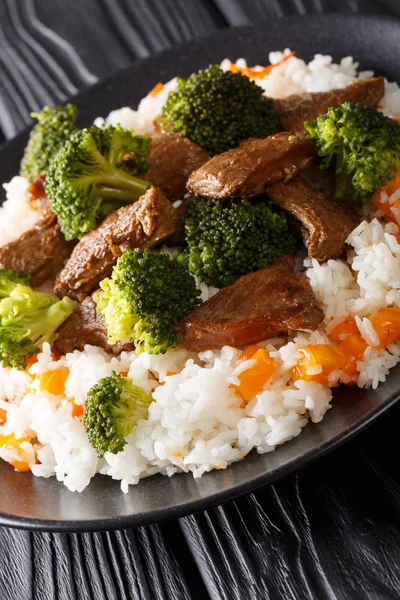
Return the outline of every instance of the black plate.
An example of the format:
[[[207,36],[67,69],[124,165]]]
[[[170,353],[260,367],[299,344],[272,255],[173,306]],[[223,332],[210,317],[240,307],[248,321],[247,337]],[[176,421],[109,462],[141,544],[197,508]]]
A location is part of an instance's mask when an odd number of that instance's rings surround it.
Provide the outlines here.
[[[114,529],[151,523],[201,510],[248,492],[288,474],[332,450],[366,427],[397,401],[400,388],[400,369],[395,369],[385,384],[376,391],[342,387],[337,391],[333,409],[329,411],[323,422],[317,425],[309,424],[300,436],[279,448],[273,453],[260,456],[255,453],[225,470],[207,474],[197,481],[190,474],[176,476],[170,479],[159,475],[143,480],[126,495],[121,493],[119,483],[98,475],[82,494],[71,493],[54,478],[43,479],[16,472],[3,461],[0,465],[0,524],[22,528],[56,531],[82,531]],[[227,30],[213,36],[143,60],[90,88],[72,100],[80,107],[80,125],[89,125],[97,115],[105,116],[113,109],[126,105],[136,106],[139,100],[159,81],[167,81],[176,75],[186,76],[193,71],[228,57],[234,59],[243,56],[252,64],[267,64],[269,51],[289,47],[308,62],[316,52],[333,55],[335,60],[350,54],[359,60],[361,68],[373,69],[393,80],[400,80],[399,21],[384,19],[331,15],[322,17],[292,17],[281,19],[271,19],[263,25]],[[0,150],[0,181],[7,181],[18,172],[19,163],[28,135],[24,132]]]

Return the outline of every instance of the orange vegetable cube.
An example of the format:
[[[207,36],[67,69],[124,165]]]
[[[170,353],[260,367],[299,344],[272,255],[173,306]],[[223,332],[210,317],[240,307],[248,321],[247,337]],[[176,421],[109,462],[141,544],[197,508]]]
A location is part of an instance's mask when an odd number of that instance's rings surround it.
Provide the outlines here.
[[[60,367],[60,368],[48,371],[47,371],[40,376],[40,390],[45,391],[51,394],[58,395],[63,395],[65,391],[65,384],[69,374],[69,370],[65,367]]]
[[[162,90],[164,88],[164,84],[160,82],[159,82],[150,90],[151,91],[147,94],[152,97],[156,97]]]
[[[355,334],[359,335],[359,331],[355,319],[350,318],[346,319],[334,327],[329,336],[333,341],[339,342],[343,339],[341,336],[346,334],[350,335],[351,334]]]
[[[296,367],[292,370],[293,379],[300,379],[308,381],[314,381],[328,386],[328,376],[332,371],[341,369],[343,364],[343,355],[337,347],[327,344],[320,344],[316,345],[309,345],[300,349],[301,356]],[[316,373],[306,372],[313,367],[321,367],[320,372]]]
[[[341,368],[347,375],[352,376],[357,375],[357,361],[362,360],[365,351],[367,347],[367,343],[362,338],[360,334],[354,334],[349,336],[341,342],[339,347],[344,357],[344,361]]]
[[[21,444],[24,442],[29,442],[29,438],[16,438],[14,434],[7,435],[9,436],[0,435],[0,446],[16,451],[21,460],[17,459],[10,461],[10,464],[16,469],[20,471],[29,471],[30,469],[28,462],[25,460],[23,451],[21,448]]]
[[[400,339],[400,308],[392,307],[384,308],[378,311],[369,318],[375,330],[380,342],[379,348],[384,348]]]
[[[275,369],[275,361],[266,349],[260,347],[256,347],[257,349],[251,356],[247,356],[246,352],[250,353],[249,349],[242,354],[245,356],[245,360],[252,360],[256,361],[253,365],[238,375],[239,385],[232,385],[230,386],[238,392],[246,403],[250,401],[258,393],[262,390],[264,386],[271,377]]]

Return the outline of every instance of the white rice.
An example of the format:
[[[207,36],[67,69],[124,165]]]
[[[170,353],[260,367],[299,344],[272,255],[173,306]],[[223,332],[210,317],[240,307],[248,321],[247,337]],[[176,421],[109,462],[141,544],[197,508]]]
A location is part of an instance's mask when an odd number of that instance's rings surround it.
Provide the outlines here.
[[[298,435],[309,420],[319,423],[331,405],[331,386],[352,380],[362,387],[377,387],[400,360],[400,344],[395,344],[383,350],[376,349],[379,341],[368,315],[385,306],[400,306],[400,246],[396,240],[397,224],[382,225],[377,219],[362,223],[350,234],[348,260],[331,260],[324,264],[305,259],[304,266],[311,285],[324,310],[324,327],[312,333],[300,333],[286,343],[283,339],[266,340],[260,344],[268,350],[276,365],[273,375],[261,391],[246,405],[231,385],[238,385],[240,374],[253,366],[254,360],[241,361],[239,350],[229,347],[216,351],[210,350],[197,354],[181,349],[157,356],[147,354],[123,353],[116,359],[99,348],[86,346],[83,352],[76,351],[54,361],[49,346],[45,343],[37,362],[26,372],[0,367],[0,409],[7,412],[5,424],[0,427],[0,435],[25,439],[16,450],[9,445],[0,445],[0,457],[11,462],[25,461],[35,475],[44,477],[55,476],[72,491],[82,491],[98,471],[120,481],[123,492],[142,478],[158,473],[170,476],[179,472],[191,472],[195,478],[213,469],[222,469],[246,456],[253,449],[260,453],[271,452],[279,445]],[[124,450],[116,455],[108,453],[100,460],[90,445],[80,417],[72,417],[73,406],[83,406],[89,389],[101,378],[109,375],[114,370],[128,374],[136,384],[153,395],[148,418],[140,421],[128,436]],[[330,56],[316,55],[309,64],[293,56],[272,70],[269,75],[256,81],[268,96],[279,97],[295,93],[323,91],[346,86],[356,79],[371,76],[369,72],[357,73],[358,64],[349,56],[336,65]],[[293,372],[304,346],[331,343],[329,335],[334,326],[347,317],[355,317],[360,332],[368,345],[362,360],[357,363],[357,375],[352,378],[337,370],[329,375],[329,386],[312,381],[293,380]],[[29,206],[25,193],[27,181],[16,176],[7,186],[7,202],[3,205],[0,232],[1,245],[16,238],[39,218],[40,213]],[[118,123],[139,133],[152,133],[154,120],[159,114],[168,92],[176,87],[176,80],[166,83],[159,95],[144,98],[136,111],[126,107],[112,112],[108,117],[96,119],[95,123]],[[69,369],[64,396],[55,396],[40,390],[40,377],[47,371],[61,367]],[[388,116],[400,117],[400,92],[396,83],[386,83],[386,92],[381,107]],[[218,291],[197,279],[204,302]],[[270,53],[270,62],[274,64],[282,60],[287,51]],[[307,369],[307,376],[318,376],[322,370],[321,364]],[[175,255],[177,250],[164,247],[162,251]],[[243,58],[235,62],[239,67],[247,67]],[[229,68],[230,61],[224,60],[221,68]],[[392,204],[400,198],[385,199]]]

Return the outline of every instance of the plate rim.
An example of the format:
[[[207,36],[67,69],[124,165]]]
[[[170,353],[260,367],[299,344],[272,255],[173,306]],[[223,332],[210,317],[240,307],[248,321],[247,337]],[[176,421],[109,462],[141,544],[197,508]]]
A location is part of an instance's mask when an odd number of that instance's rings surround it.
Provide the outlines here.
[[[394,406],[400,398],[400,388],[380,405],[377,406],[351,426],[320,446],[312,449],[269,472],[260,474],[249,480],[178,505],[135,514],[88,520],[69,520],[61,521],[20,516],[2,512],[0,506],[0,526],[35,531],[75,533],[118,530],[128,527],[143,526],[178,518],[210,508],[256,490],[296,471],[325,456],[354,437],[373,423]],[[320,21],[341,22],[350,20],[359,23],[363,21],[389,23],[397,22],[400,26],[400,19],[387,16],[361,15],[345,15],[338,12],[318,15],[297,15],[278,17],[271,17],[259,23],[225,28],[212,33],[152,54],[132,62],[101,79],[72,96],[68,97],[65,102],[79,102],[81,97],[85,97],[94,90],[105,87],[133,68],[139,68],[148,61],[163,56],[176,56],[177,52],[192,48],[194,44],[203,44],[217,36],[229,36],[261,29],[266,26],[287,21]],[[0,146],[0,157],[16,144],[26,138],[33,125],[28,125],[18,134]],[[191,473],[181,473],[180,476],[190,477]]]

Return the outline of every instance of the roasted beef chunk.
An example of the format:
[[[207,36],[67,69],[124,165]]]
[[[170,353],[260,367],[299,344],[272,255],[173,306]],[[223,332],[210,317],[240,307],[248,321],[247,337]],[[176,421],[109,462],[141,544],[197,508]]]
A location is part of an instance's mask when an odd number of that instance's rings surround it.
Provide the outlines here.
[[[0,268],[8,268],[32,276],[31,282],[33,286],[38,286],[58,273],[63,267],[72,251],[74,244],[66,241],[57,222],[56,215],[49,210],[32,228],[24,233],[17,239],[5,245],[0,248]]]
[[[236,148],[214,157],[197,170],[192,173],[188,180],[187,189],[194,196],[206,196],[218,199],[222,199],[230,197],[240,197],[245,198],[259,195],[265,192],[267,186],[280,181],[288,181],[310,166],[315,156],[313,143],[299,138],[286,132],[282,132],[264,139],[250,139]]]
[[[382,98],[384,94],[384,77],[377,77],[368,79],[355,81],[343,89],[338,89],[327,92],[313,93],[306,93],[299,95],[293,95],[275,100],[275,107],[279,115],[282,126],[288,131],[304,134],[305,132],[303,125],[304,121],[309,120],[314,120],[319,116],[327,112],[328,108],[338,106],[345,102],[360,103],[364,106],[376,106]]]
[[[301,222],[302,237],[310,258],[314,258],[321,262],[338,257],[343,251],[346,239],[356,225],[355,221],[350,211],[344,207],[329,200],[319,191],[310,186],[301,176],[287,183],[277,183],[267,188],[267,195],[273,203]]]
[[[205,150],[187,138],[172,132],[164,131],[158,131],[152,137],[152,143],[150,152],[148,157],[149,169],[145,172],[139,174],[139,177],[151,182],[155,186],[160,188],[170,201],[182,198],[185,193],[186,183],[190,174],[202,165],[209,160],[209,156]]]
[[[75,310],[57,331],[57,337],[53,345],[59,353],[64,354],[77,350],[82,351],[86,344],[102,347],[108,353],[118,354],[124,350],[128,351],[133,349],[132,344],[120,343],[113,345],[108,344],[107,339],[107,330],[104,324],[102,315],[96,312],[96,305],[91,296],[89,296],[81,303],[76,306]]]
[[[55,292],[61,295],[66,295],[76,299],[82,300],[97,288],[100,281],[109,276],[118,258],[126,248],[151,248],[156,246],[173,234],[178,229],[179,223],[177,211],[158,188],[152,187],[135,203],[121,208],[109,214],[98,228],[85,235],[76,246],[64,269],[60,273],[55,284]]]
[[[314,295],[308,281],[300,275],[293,272],[294,259],[288,255],[279,260],[271,267],[244,275],[232,285],[222,289],[216,295],[193,311],[178,323],[176,327],[182,344],[189,350],[198,352],[202,350],[220,348],[226,345],[241,347],[282,334],[290,330],[300,330],[311,331],[316,329],[323,319],[323,312]]]

